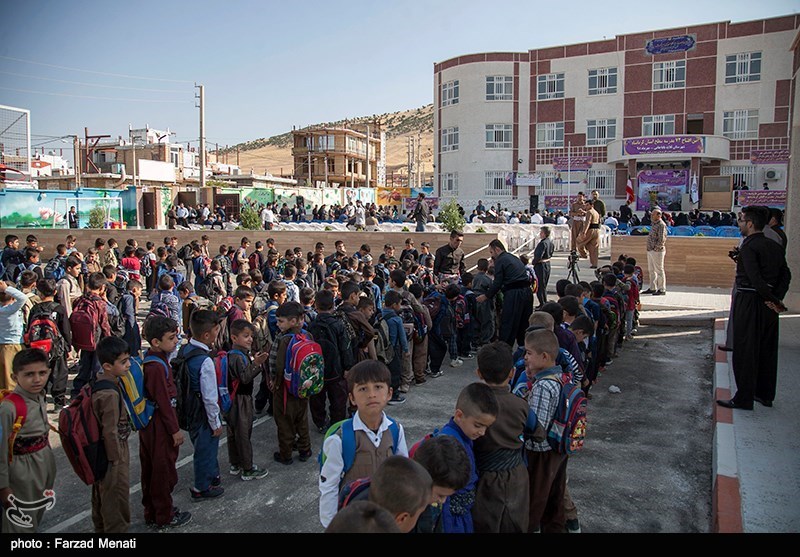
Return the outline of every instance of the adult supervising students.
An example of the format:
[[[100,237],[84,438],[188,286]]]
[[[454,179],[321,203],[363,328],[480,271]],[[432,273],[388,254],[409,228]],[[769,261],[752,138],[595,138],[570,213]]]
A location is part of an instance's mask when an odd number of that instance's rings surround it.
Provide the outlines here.
[[[741,233],[745,238],[736,257],[736,291],[733,314],[733,368],[737,389],[733,399],[716,401],[722,407],[752,410],[754,400],[769,408],[773,405],[776,389],[779,325],[778,313],[787,310],[781,301],[788,290],[791,276],[781,245],[764,236],[763,231],[769,218],[768,207],[745,207],[737,220]]]
[[[579,236],[583,233],[586,211],[586,201],[584,192],[578,192],[576,201],[572,205],[569,212],[571,233],[570,250],[576,250]]]
[[[647,241],[647,253],[648,273],[650,281],[650,287],[641,294],[666,295],[666,284],[664,268],[665,253],[665,246],[667,235],[667,228],[662,218],[662,210],[656,207],[651,212],[652,223],[650,229]]]
[[[413,218],[416,224],[415,232],[426,232],[426,225],[429,219],[430,210],[426,201],[425,200],[425,194],[420,191],[413,213]]]
[[[439,280],[457,278],[466,270],[464,260],[465,254],[461,246],[463,242],[463,232],[457,231],[451,231],[449,243],[436,250],[434,264],[434,272]]]
[[[549,281],[551,267],[550,260],[554,251],[554,246],[553,242],[550,238],[551,230],[549,226],[542,226],[540,230],[540,240],[535,249],[532,262],[538,282],[537,297],[540,307],[548,302],[546,289]]]
[[[533,295],[530,287],[530,283],[525,266],[516,256],[507,252],[502,242],[496,239],[490,242],[489,250],[494,262],[494,281],[485,295],[478,296],[476,300],[479,304],[483,302],[488,298],[493,298],[498,292],[503,291],[503,302],[499,340],[508,343],[513,349],[515,340],[519,346],[524,346],[525,333],[528,325],[528,321],[533,310]]]

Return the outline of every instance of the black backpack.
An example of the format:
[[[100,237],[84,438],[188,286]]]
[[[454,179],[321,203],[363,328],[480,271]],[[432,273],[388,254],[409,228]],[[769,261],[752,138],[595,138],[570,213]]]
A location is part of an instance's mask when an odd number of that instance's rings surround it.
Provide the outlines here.
[[[338,379],[343,376],[342,359],[338,347],[336,331],[333,330],[331,323],[323,321],[319,316],[308,325],[308,331],[312,336],[315,342],[319,344],[322,350],[324,365],[324,377],[325,381],[330,381]]]
[[[361,292],[364,293],[365,297],[370,300],[372,304],[376,306],[376,300],[374,292],[372,288],[371,289],[371,284],[366,281],[362,281],[359,285]]]
[[[192,259],[193,248],[192,248],[191,244],[186,244],[179,249],[177,255],[179,259],[184,261],[188,261]]]
[[[183,346],[171,363],[176,390],[176,412],[178,419],[179,427],[184,430],[188,430],[205,420],[205,410],[201,393],[197,391],[192,391],[188,361],[192,358],[197,357],[210,356],[210,353],[197,346],[188,344]]]

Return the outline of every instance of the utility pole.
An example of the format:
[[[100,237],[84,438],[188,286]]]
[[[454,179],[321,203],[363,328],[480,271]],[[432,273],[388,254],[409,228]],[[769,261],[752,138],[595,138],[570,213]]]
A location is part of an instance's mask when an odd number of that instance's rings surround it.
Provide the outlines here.
[[[366,187],[370,187],[371,170],[370,159],[370,129],[369,124],[366,124]]]
[[[200,143],[200,187],[204,188],[206,184],[205,170],[206,162],[205,139],[204,108],[204,85],[195,85],[195,87],[199,89],[199,94],[195,97],[199,99],[199,107]]]
[[[313,135],[309,134],[308,139],[307,149],[308,161],[308,174],[307,187],[312,187],[312,163],[311,152],[313,144]]]
[[[78,135],[77,134],[73,136],[74,161],[75,173],[76,185],[76,189],[81,188],[81,165],[80,144]]]

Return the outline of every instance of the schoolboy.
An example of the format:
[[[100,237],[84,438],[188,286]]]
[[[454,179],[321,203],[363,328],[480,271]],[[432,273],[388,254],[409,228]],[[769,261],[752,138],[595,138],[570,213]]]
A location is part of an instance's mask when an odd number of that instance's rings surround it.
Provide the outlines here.
[[[284,268],[284,277],[283,281],[287,287],[287,300],[300,303],[299,290],[298,286],[294,282],[296,274],[296,268],[294,264],[287,264]]]
[[[81,259],[71,254],[66,260],[65,265],[65,274],[57,283],[57,301],[64,307],[67,317],[71,315],[74,302],[82,295],[82,290],[77,278],[81,275]]]
[[[253,425],[253,404],[252,395],[254,378],[262,372],[262,365],[268,360],[268,352],[263,351],[251,356],[254,331],[253,325],[245,320],[236,320],[231,325],[231,338],[232,350],[228,352],[228,389],[231,396],[232,405],[226,416],[227,427],[228,451],[231,475],[238,475],[245,481],[263,478],[269,473],[266,469],[258,467],[253,461],[251,438]],[[234,393],[233,384],[237,385]]]
[[[430,503],[433,483],[430,475],[422,465],[404,456],[390,456],[380,464],[370,478],[369,495],[369,500],[387,510],[392,514],[397,525],[402,533],[410,533],[416,525],[418,519]]]
[[[107,282],[105,276],[101,273],[93,273],[88,277],[86,294],[76,301],[71,318],[71,327],[77,311],[86,312],[96,320],[95,337],[95,343],[100,339],[111,335],[111,331],[108,316],[107,302],[104,298]],[[95,354],[96,345],[91,345],[88,338],[77,338],[75,334],[78,330],[73,325],[73,341],[80,350],[79,371],[73,382],[72,395],[76,395],[84,385],[91,382],[100,367]]]
[[[508,344],[499,341],[483,346],[477,354],[477,376],[491,388],[496,397],[499,408],[496,421],[486,430],[486,434],[474,442],[475,460],[479,476],[472,513],[475,533],[527,533],[529,509],[529,479],[523,456],[523,433],[528,415],[528,406],[525,400],[509,392],[509,383],[515,372],[511,349]]]
[[[631,264],[626,264],[623,269],[624,277],[623,281],[629,285],[627,296],[628,297],[625,312],[625,321],[626,325],[625,332],[626,340],[632,340],[635,331],[634,326],[634,316],[639,300],[639,289],[638,282],[635,276],[635,267]]]
[[[465,320],[468,316],[466,308],[466,303],[461,293],[461,288],[454,282],[445,286],[444,293],[449,305],[449,314],[442,319],[449,319],[451,335],[446,338],[450,357],[450,367],[459,367],[463,364],[463,360],[459,357],[458,342],[459,335],[463,334],[462,331],[465,325]]]
[[[496,395],[488,385],[481,383],[473,383],[464,387],[457,398],[455,414],[440,431],[439,435],[450,435],[460,442],[466,451],[471,467],[470,480],[462,489],[450,496],[444,505],[442,515],[444,533],[474,533],[471,511],[475,501],[475,494],[478,477],[473,446],[474,441],[484,435],[489,427],[496,421],[499,409]]]
[[[145,321],[143,333],[150,346],[144,357],[153,356],[161,361],[148,361],[143,364],[144,388],[146,398],[155,402],[155,411],[149,424],[139,431],[139,453],[141,473],[142,496],[145,524],[160,529],[182,526],[191,520],[191,513],[173,507],[172,493],[178,481],[176,466],[180,445],[184,443],[184,435],[179,426],[175,405],[177,391],[172,369],[168,360],[170,354],[175,351],[179,341],[177,321],[161,316],[152,316]]]
[[[25,331],[30,321],[29,317],[31,309],[40,299],[35,289],[36,283],[39,279],[37,274],[32,271],[23,271],[19,277],[19,289],[26,297],[26,301],[21,309],[23,327]]]
[[[336,433],[327,435],[323,444],[321,459],[322,463],[319,481],[320,498],[319,509],[320,522],[326,528],[336,513],[339,490],[355,479],[371,476],[382,462],[392,455],[409,456],[403,426],[387,417],[383,411],[392,395],[391,376],[385,364],[376,360],[365,360],[353,366],[347,375],[350,404],[358,408],[351,420],[356,439],[356,447],[363,447],[363,450],[357,450],[349,470],[344,469],[342,437]],[[396,447],[394,441],[395,434],[397,439]]]
[[[277,308],[286,302],[286,286],[281,280],[273,280],[268,284],[267,291],[269,297],[269,301],[263,313],[266,313],[267,328],[268,334],[260,335],[257,339],[257,348],[260,350],[270,350],[280,332],[277,321],[276,312]],[[256,395],[254,402],[256,414],[262,414],[265,408],[268,415],[273,415],[273,398],[269,378],[270,373],[268,368],[262,375],[258,392]]]
[[[42,279],[37,282],[37,289],[41,301],[32,307],[30,315],[34,318],[40,315],[46,316],[54,321],[61,336],[61,345],[53,347],[49,357],[51,372],[48,382],[49,390],[53,400],[54,412],[60,411],[66,404],[66,387],[68,375],[67,357],[71,348],[72,342],[71,330],[65,308],[60,304],[54,301],[55,283],[52,279]]]
[[[393,395],[389,403],[393,405],[405,403],[405,398],[399,391],[402,382],[403,364],[405,354],[409,353],[408,339],[401,319],[398,313],[401,307],[401,296],[396,290],[390,290],[386,293],[384,307],[381,311],[381,319],[387,322],[389,337],[389,343],[393,348],[393,358],[387,365],[391,373]]]
[[[476,329],[477,345],[480,346],[487,344],[493,339],[495,331],[494,328],[495,323],[493,302],[491,299],[487,299],[482,302],[476,303],[475,314],[477,325]],[[487,258],[480,258],[477,263],[477,273],[474,275],[472,289],[476,296],[486,295],[493,282],[487,273],[489,265]]]
[[[40,500],[44,492],[52,489],[55,481],[56,469],[55,457],[48,441],[49,428],[44,391],[50,372],[47,354],[37,349],[25,349],[14,355],[10,375],[14,384],[13,393],[6,396],[0,405],[0,500],[2,510],[2,530],[4,534],[28,534],[37,532],[45,510],[44,506],[26,511],[31,520],[29,527],[22,527],[10,521],[5,510],[12,504],[11,495],[18,501],[30,502]],[[25,406],[27,415],[20,430],[9,444],[17,416],[17,405]]]
[[[18,267],[18,274],[25,270],[34,271],[37,275],[37,280],[44,277],[43,270],[40,264],[40,251],[36,249],[28,247],[23,251],[24,255],[24,261],[20,267]]]
[[[356,338],[351,344],[354,361],[357,362],[367,359],[370,347],[372,348],[373,360],[374,358],[374,345],[373,341],[375,332],[369,321],[370,317],[365,316],[362,312],[358,311],[358,305],[361,300],[367,298],[361,298],[359,285],[352,281],[348,281],[342,287],[341,293],[342,297],[342,302],[335,312],[348,320],[356,334]]]
[[[427,381],[425,375],[428,363],[428,348],[429,338],[427,334],[421,339],[415,340],[412,344],[412,366],[414,378],[417,385],[422,385]],[[423,285],[416,283],[410,286],[408,290],[418,303],[419,310],[423,320],[426,331],[430,331],[433,325],[429,309],[422,303],[423,291]]]
[[[300,289],[300,302],[303,307],[305,313],[304,318],[305,326],[308,327],[317,317],[318,313],[315,308],[316,298],[316,292],[311,288],[307,287]]]
[[[362,272],[364,279],[361,286],[362,290],[368,288],[372,293],[372,297],[377,310],[380,311],[383,307],[383,299],[381,287],[373,282],[375,275],[375,271],[373,265],[365,265]]]
[[[91,497],[92,511],[92,519],[96,533],[126,533],[130,524],[129,485],[129,473],[130,461],[128,438],[131,432],[130,422],[119,392],[119,378],[127,374],[130,368],[130,353],[127,343],[121,339],[113,336],[104,338],[97,344],[97,357],[102,369],[96,377],[91,400],[93,410],[99,425],[100,434],[108,461],[108,468],[103,479],[93,484]]]
[[[369,501],[355,501],[336,514],[326,529],[324,533],[341,534],[360,534],[401,533],[392,515],[388,511]]]

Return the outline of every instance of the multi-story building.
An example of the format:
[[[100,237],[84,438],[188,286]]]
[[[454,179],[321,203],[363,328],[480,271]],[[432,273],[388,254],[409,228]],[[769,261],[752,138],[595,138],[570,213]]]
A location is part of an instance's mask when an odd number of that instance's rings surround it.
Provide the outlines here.
[[[791,48],[800,26],[800,16],[793,15],[739,23],[721,22],[618,36],[607,40],[516,52],[469,54],[438,63],[434,66],[434,114],[436,179],[440,197],[457,196],[465,207],[477,200],[527,208],[536,193],[539,206],[565,206],[567,192],[597,189],[606,200],[624,200],[629,179],[637,198],[687,206],[695,180],[701,195],[729,184],[733,189],[780,190],[785,195],[789,148],[790,94],[793,64]],[[730,180],[710,178],[714,176],[730,176]]]

